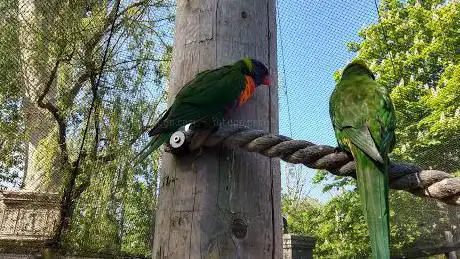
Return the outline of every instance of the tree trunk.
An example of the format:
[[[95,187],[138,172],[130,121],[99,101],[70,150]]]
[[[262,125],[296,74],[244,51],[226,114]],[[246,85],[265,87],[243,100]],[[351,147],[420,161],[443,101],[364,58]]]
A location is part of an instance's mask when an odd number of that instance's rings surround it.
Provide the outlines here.
[[[41,6],[41,1],[29,0],[19,0],[20,41],[22,66],[21,73],[23,85],[23,106],[25,118],[26,132],[28,139],[26,150],[25,172],[23,188],[27,190],[42,191],[57,191],[60,181],[60,175],[53,170],[48,173],[37,158],[37,150],[41,141],[51,134],[54,125],[51,116],[45,110],[41,109],[37,106],[37,99],[49,78],[49,67],[47,51],[47,43],[45,39],[40,37],[48,28],[46,23],[51,19],[52,12],[46,9],[46,6]],[[56,88],[52,87],[45,100],[54,100]],[[54,168],[54,165],[46,168]],[[38,16],[43,16],[41,20]],[[45,0],[42,4],[46,4]]]
[[[280,200],[280,171],[278,159],[270,159],[257,154],[223,148],[205,149],[201,155],[191,154],[178,157],[164,153],[162,159],[161,179],[154,240],[153,258],[282,258],[282,252]],[[231,63],[245,56],[256,58],[269,66],[272,82],[270,89],[258,88],[255,96],[231,117],[232,121],[277,133],[278,129],[278,97],[277,93],[275,0],[255,0],[251,1],[233,0],[190,0],[177,2],[176,33],[169,90],[171,104],[174,96],[184,84],[200,71]]]

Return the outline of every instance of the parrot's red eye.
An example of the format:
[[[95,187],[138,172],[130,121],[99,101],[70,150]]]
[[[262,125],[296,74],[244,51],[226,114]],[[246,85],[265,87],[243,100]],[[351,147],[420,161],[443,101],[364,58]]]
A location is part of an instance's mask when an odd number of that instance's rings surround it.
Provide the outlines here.
[[[265,77],[263,81],[263,85],[268,86],[270,86],[271,81],[269,75],[265,76]]]

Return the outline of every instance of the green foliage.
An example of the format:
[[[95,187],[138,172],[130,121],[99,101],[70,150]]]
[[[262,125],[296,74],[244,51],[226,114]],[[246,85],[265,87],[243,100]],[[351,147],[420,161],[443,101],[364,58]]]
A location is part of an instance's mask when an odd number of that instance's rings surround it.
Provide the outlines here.
[[[3,10],[17,10],[17,0],[6,0],[0,2],[0,7],[1,13],[6,15],[0,16],[0,53],[0,150],[0,189],[19,185],[19,172],[23,169],[24,163],[24,148],[25,150],[24,135],[20,132],[24,132],[24,125],[22,122],[23,113],[21,110],[21,95],[18,72],[20,65],[19,39],[18,18],[11,12],[6,12]]]
[[[82,164],[81,173],[77,179],[77,185],[90,181],[89,186],[83,193],[75,208],[74,221],[66,237],[67,243],[72,245],[71,250],[150,256],[150,247],[152,243],[155,204],[156,200],[156,181],[158,174],[157,153],[139,165],[133,168],[131,159],[147,139],[143,133],[146,129],[157,117],[165,100],[163,86],[166,82],[164,71],[158,68],[168,64],[171,50],[169,42],[156,35],[160,32],[157,24],[146,22],[147,18],[161,13],[165,11],[142,7],[137,7],[127,11],[119,30],[113,36],[124,44],[111,47],[110,58],[106,66],[107,72],[104,77],[109,79],[100,89],[93,116],[90,121],[90,126],[99,121],[99,138],[105,141],[95,142],[96,133],[95,128],[91,127],[84,147],[89,153]],[[77,113],[86,114],[90,98],[86,101],[81,99],[76,103],[78,96],[73,101],[61,103],[63,108],[71,115]],[[80,118],[69,116],[69,121],[76,129],[69,135],[80,144],[85,123]],[[94,18],[95,22],[85,20],[94,31],[98,31],[98,24],[103,25],[104,18]],[[89,88],[82,88],[80,96],[92,96]],[[104,162],[98,160],[95,156],[112,158]],[[79,145],[71,147],[74,155],[78,152]],[[104,12],[94,11],[92,12],[104,16]],[[64,88],[64,84],[69,81],[65,78],[62,82]]]
[[[129,168],[129,161],[119,161],[106,164],[97,164],[98,171],[93,171],[91,183],[78,201],[73,217],[74,221],[70,232],[67,236],[67,243],[72,245],[70,249],[83,252],[88,251],[113,254],[122,253],[141,256],[149,256],[152,237],[152,230],[154,219],[156,180],[157,172],[151,172],[148,168],[138,169]],[[157,153],[153,159],[159,160]],[[158,164],[154,164],[153,168],[157,168]]]
[[[315,200],[307,198],[297,199],[289,195],[283,194],[282,197],[282,213],[288,217],[288,231],[291,233],[301,233],[309,235],[315,235],[317,227],[316,225],[318,217],[321,211],[321,207],[319,203]]]
[[[322,170],[317,170],[311,181],[315,184],[323,183],[323,192],[327,192],[333,189],[340,190],[344,190],[355,183],[354,179],[347,177],[335,176],[331,176],[328,171]]]
[[[460,3],[456,1],[416,1],[382,0],[380,4],[380,21],[359,31],[362,42],[351,42],[347,44],[350,51],[356,52],[358,57],[366,61],[377,76],[378,82],[390,89],[397,115],[397,143],[392,155],[393,160],[402,160],[447,171],[457,175],[460,171],[460,108]],[[353,182],[345,178],[328,176],[325,172],[319,171],[314,178],[315,183],[326,183],[324,192],[335,188],[344,192],[323,205],[316,204],[307,199],[296,201],[283,197],[283,210],[287,216],[290,229],[294,232],[315,236],[317,240],[315,256],[325,258],[336,258],[367,257],[370,253],[367,229],[361,209],[357,191],[345,191],[355,186]],[[444,240],[443,232],[452,230],[458,219],[456,209],[431,200],[423,199],[403,191],[390,191],[390,221],[392,254],[403,254],[406,249],[422,246],[437,245]],[[338,70],[334,75],[335,80],[340,74]]]
[[[109,253],[115,256],[125,254],[149,257],[152,241],[158,170],[158,152],[134,167],[131,159],[148,140],[145,132],[159,116],[165,105],[165,91],[172,49],[172,38],[170,34],[174,19],[174,6],[169,0],[153,1],[121,1],[109,50],[106,65],[100,69],[112,22],[113,1],[92,1],[82,0],[69,2],[56,0],[48,1],[36,1],[35,8],[19,9],[17,0],[1,1],[0,33],[9,37],[0,37],[0,84],[0,188],[19,182],[29,135],[33,134],[34,128],[24,115],[28,108],[22,106],[26,96],[22,90],[33,83],[20,75],[26,70],[37,78],[36,86],[28,89],[34,108],[50,116],[41,118],[43,123],[49,126],[41,137],[31,164],[51,179],[54,174],[61,178],[60,193],[71,191],[72,199],[70,226],[65,229],[63,237],[67,251]],[[44,94],[43,102],[52,104],[61,120],[51,114],[52,109],[39,107],[37,97]],[[80,150],[93,97],[95,99],[82,152]],[[81,158],[74,185],[72,183],[77,157]],[[44,92],[46,83],[54,76],[55,80],[49,92]],[[100,82],[96,96],[92,90],[100,76]],[[51,70],[59,59],[56,75]],[[19,39],[27,36],[31,40],[26,42]],[[21,24],[17,17],[25,17]],[[26,129],[29,134],[22,134]]]
[[[346,192],[329,201],[326,205],[322,205],[308,199],[308,198],[295,201],[283,199],[283,212],[287,217],[290,232],[300,234],[316,237],[315,258],[327,258],[336,257],[340,258],[363,257],[370,254],[369,239],[367,233],[367,228],[361,210],[359,198],[357,192]]]
[[[336,196],[325,204],[321,204],[308,198],[293,199],[284,195],[282,201],[283,206],[282,210],[288,221],[289,232],[316,237],[315,257],[322,258],[339,257],[337,258],[369,257],[371,252],[367,227],[362,210],[358,191],[345,191],[340,195]],[[424,237],[423,244],[435,243],[443,238],[441,229],[445,228],[449,225],[445,220],[444,210],[433,210],[434,202],[428,202],[422,198],[415,197],[407,192],[397,191],[390,191],[390,229],[392,254],[403,254],[404,250],[413,247],[414,242]]]
[[[453,173],[460,169],[460,138],[458,133],[460,128],[460,68],[460,3],[456,1],[408,1],[386,0],[380,2],[380,22],[363,29],[359,33],[363,40],[361,43],[352,43],[350,50],[358,52],[358,57],[367,61],[373,71],[379,75],[378,81],[392,91],[391,95],[397,114],[397,143],[392,155],[394,159],[399,159],[415,163],[427,168],[436,168]],[[398,232],[411,231],[419,234],[418,243],[429,240],[435,243],[443,240],[442,232],[452,230],[450,224],[455,224],[458,218],[450,216],[453,208],[446,207],[440,208],[438,204],[426,200],[416,199],[406,194],[398,197],[403,206],[389,204],[397,210],[397,218],[404,218],[405,214],[412,215],[411,220],[419,226],[412,228],[407,225]],[[437,227],[431,227],[433,223]]]
[[[359,34],[364,40],[360,43],[352,43],[350,50],[357,51],[359,57],[369,62],[373,71],[379,75],[378,81],[392,90],[392,97],[397,113],[397,145],[393,153],[395,158],[412,161],[426,167],[430,166],[452,172],[460,168],[460,161],[456,158],[460,155],[458,131],[460,126],[460,89],[459,85],[460,35],[460,16],[459,3],[450,1],[423,1],[423,5],[418,1],[409,1],[405,4],[395,0],[381,1],[381,22],[363,29]]]

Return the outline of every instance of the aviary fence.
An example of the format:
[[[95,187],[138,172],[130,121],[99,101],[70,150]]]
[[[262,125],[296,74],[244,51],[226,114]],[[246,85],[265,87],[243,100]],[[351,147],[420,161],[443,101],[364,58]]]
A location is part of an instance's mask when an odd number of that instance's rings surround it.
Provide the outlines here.
[[[109,256],[150,256],[153,237],[158,187],[159,153],[155,153],[140,164],[133,166],[132,159],[148,140],[146,133],[165,109],[173,41],[176,2],[166,0],[114,1],[85,0],[63,1],[3,0],[0,4],[0,182],[1,189],[0,236],[3,252],[38,251],[44,247],[59,247],[67,254]],[[188,131],[180,137],[187,143],[200,139],[193,147],[222,145],[306,165],[315,169],[326,170],[340,177],[354,176],[354,164],[349,155],[337,151],[331,146],[292,139],[305,137],[305,130],[323,129],[329,122],[326,113],[318,114],[313,106],[323,107],[328,100],[317,97],[330,94],[314,81],[326,72],[330,78],[342,66],[324,65],[336,58],[344,63],[351,55],[341,55],[335,47],[348,45],[349,49],[370,62],[378,75],[380,81],[392,90],[398,112],[398,141],[391,169],[391,188],[406,191],[425,199],[395,193],[394,221],[400,232],[413,231],[412,240],[401,245],[405,253],[419,256],[453,251],[459,247],[459,224],[460,182],[459,178],[460,110],[459,18],[460,7],[458,1],[388,1],[381,1],[379,14],[373,1],[362,5],[340,1],[328,3],[294,1],[278,2],[278,62],[280,94],[281,133],[290,137],[271,134],[246,125],[227,125],[205,138],[193,138]],[[348,22],[347,13],[365,24],[359,39],[351,37],[349,44],[341,38],[344,28],[334,25]],[[333,41],[328,50],[318,45],[327,41]],[[329,18],[318,10],[328,8]],[[305,21],[319,26],[302,27]],[[311,112],[301,108],[307,102]],[[315,61],[318,65],[313,66],[305,60]],[[366,13],[370,10],[376,11],[372,16]],[[306,120],[297,120],[304,113]]]

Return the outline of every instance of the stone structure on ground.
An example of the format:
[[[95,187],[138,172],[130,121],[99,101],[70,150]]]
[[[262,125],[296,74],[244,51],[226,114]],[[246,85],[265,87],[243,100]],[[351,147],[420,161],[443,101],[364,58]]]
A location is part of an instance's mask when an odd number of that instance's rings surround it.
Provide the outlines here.
[[[292,234],[283,234],[283,259],[309,259],[313,258],[313,250],[315,246],[315,239],[311,237]]]
[[[52,237],[54,228],[59,218],[59,196],[55,193],[45,193],[21,191],[0,191],[0,253],[15,252],[15,253],[24,252],[31,252],[38,249],[43,246],[44,242]]]

